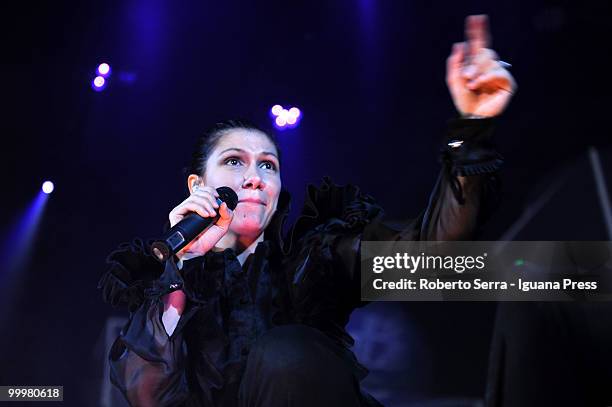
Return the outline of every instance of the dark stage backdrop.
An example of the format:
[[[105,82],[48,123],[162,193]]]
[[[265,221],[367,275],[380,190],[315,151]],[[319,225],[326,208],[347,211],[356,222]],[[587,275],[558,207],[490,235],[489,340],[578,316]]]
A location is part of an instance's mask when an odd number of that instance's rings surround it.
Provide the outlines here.
[[[104,257],[119,243],[137,236],[148,237],[159,234],[170,210],[187,196],[186,181],[181,171],[188,163],[196,137],[218,119],[241,116],[266,124],[271,105],[299,106],[304,116],[298,128],[278,133],[284,156],[283,183],[293,196],[292,223],[301,207],[307,182],[316,184],[327,174],[337,183],[355,183],[382,203],[391,222],[403,223],[423,210],[439,169],[437,154],[446,124],[455,112],[444,81],[445,63],[453,42],[463,40],[463,20],[467,14],[487,13],[490,17],[494,49],[510,64],[520,87],[496,132],[500,152],[505,156],[503,203],[479,237],[488,240],[498,239],[514,225],[530,202],[565,169],[585,158],[590,145],[604,152],[609,146],[609,66],[603,61],[610,52],[610,6],[603,1],[522,0],[443,2],[352,0],[323,1],[212,1],[111,0],[103,2],[47,2],[3,10],[1,157],[3,187],[0,216],[3,265],[10,259],[12,243],[26,232],[20,227],[46,178],[55,181],[56,189],[47,201],[25,258],[10,270],[3,269],[0,347],[0,384],[64,385],[66,406],[100,406],[104,390],[105,338],[124,314],[103,303],[95,285],[105,269]],[[463,400],[466,406],[483,397],[495,303],[380,303],[365,308],[354,315],[350,327],[357,340],[356,353],[373,370],[365,385],[391,407],[421,400]],[[563,204],[524,233],[535,239],[607,239],[596,194],[577,190],[563,195]],[[114,71],[104,92],[94,92],[90,85],[99,62],[109,62]],[[588,169],[570,179],[573,186],[593,182]]]

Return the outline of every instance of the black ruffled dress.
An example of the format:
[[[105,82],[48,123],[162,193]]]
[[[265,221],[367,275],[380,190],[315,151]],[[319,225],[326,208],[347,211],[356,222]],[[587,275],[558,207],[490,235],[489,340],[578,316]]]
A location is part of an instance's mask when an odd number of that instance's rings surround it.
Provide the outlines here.
[[[404,230],[394,230],[382,222],[383,211],[373,198],[351,185],[337,186],[326,176],[319,188],[309,184],[303,211],[287,235],[282,237],[282,226],[289,210],[290,196],[285,190],[281,192],[277,211],[254,253],[241,266],[232,248],[184,261],[180,271],[172,258],[162,265],[151,255],[148,244],[139,239],[121,245],[107,258],[110,268],[99,281],[104,300],[115,306],[128,307],[130,319],[110,350],[111,380],[134,406],[231,406],[246,405],[239,398],[240,388],[249,355],[260,337],[276,326],[298,324],[314,328],[330,340],[357,383],[367,375],[367,369],[358,363],[350,348],[354,341],[345,329],[351,312],[364,304],[360,299],[360,241],[365,240],[463,240],[471,238],[478,224],[486,218],[496,203],[498,183],[496,172],[503,161],[491,146],[492,119],[462,120],[452,120],[441,153],[442,169],[425,211]],[[186,307],[172,336],[166,333],[161,318],[164,308],[162,297],[175,289],[183,289],[187,299]],[[374,406],[381,404],[362,391],[357,405]],[[462,186],[457,176],[468,177]],[[261,402],[248,405],[265,405]]]

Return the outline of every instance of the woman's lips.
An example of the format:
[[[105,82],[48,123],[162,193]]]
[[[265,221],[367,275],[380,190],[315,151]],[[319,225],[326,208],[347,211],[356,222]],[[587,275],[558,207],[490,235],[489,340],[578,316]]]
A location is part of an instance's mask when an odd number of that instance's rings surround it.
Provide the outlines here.
[[[257,204],[265,206],[266,204],[261,200],[254,198],[249,198],[245,199],[239,200],[239,203],[246,203]]]

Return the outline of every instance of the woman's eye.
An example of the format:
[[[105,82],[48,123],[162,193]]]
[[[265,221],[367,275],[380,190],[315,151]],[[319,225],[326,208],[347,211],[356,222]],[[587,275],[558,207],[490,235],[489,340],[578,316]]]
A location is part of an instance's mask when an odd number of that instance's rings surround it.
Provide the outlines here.
[[[232,165],[230,166],[235,166],[239,164],[241,162],[236,158],[229,158],[224,162],[227,164]]]
[[[265,161],[267,162],[263,162],[262,165],[266,169],[272,170],[276,170],[276,165],[273,163],[269,161]]]

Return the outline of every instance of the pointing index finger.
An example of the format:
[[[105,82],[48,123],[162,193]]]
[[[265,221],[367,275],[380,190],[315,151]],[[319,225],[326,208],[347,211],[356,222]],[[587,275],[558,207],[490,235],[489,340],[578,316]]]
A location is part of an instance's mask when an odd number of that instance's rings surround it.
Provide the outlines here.
[[[491,40],[488,25],[488,15],[471,15],[466,18],[465,25],[465,34],[468,45],[468,50],[470,57],[474,56],[483,48],[489,48]]]

